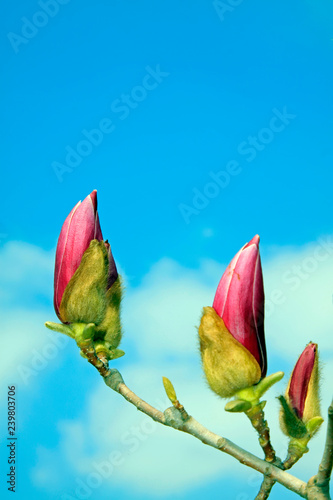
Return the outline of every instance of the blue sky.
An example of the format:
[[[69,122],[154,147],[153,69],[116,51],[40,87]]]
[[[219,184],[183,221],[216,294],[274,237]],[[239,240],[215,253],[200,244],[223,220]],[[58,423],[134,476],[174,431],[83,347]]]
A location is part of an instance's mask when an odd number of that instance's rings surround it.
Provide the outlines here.
[[[108,432],[103,446],[97,446],[98,432],[93,430],[98,405],[94,397],[111,400],[104,412],[114,411],[114,420],[126,422],[123,429],[116,426],[121,436],[134,424],[136,415],[104,387],[90,366],[85,364],[70,341],[64,346],[54,344],[55,334],[46,331],[42,322],[54,319],[52,289],[54,252],[61,225],[71,208],[94,189],[98,189],[100,222],[126,281],[127,291],[124,307],[126,357],[116,363],[124,375],[131,373],[138,392],[154,400],[164,396],[160,388],[161,369],[174,373],[194,409],[193,414],[222,433],[217,424],[225,418],[222,405],[206,389],[200,372],[195,329],[202,306],[210,304],[223,269],[243,244],[259,232],[267,298],[267,345],[271,346],[269,371],[280,369],[290,371],[305,343],[317,334],[323,345],[327,374],[331,368],[332,288],[328,277],[333,270],[332,254],[327,249],[327,260],[316,262],[316,250],[332,231],[332,101],[333,7],[330,1],[260,2],[224,2],[228,9],[206,1],[160,2],[53,0],[49,2],[25,0],[9,6],[0,18],[2,58],[6,75],[1,80],[2,109],[3,217],[0,223],[1,301],[7,330],[4,340],[9,350],[4,380],[15,380],[19,384],[20,468],[17,498],[56,498],[73,493],[76,479],[88,477],[92,461],[101,459],[114,447],[128,456],[130,450],[107,429],[106,417],[101,417],[100,432]],[[242,500],[254,498],[257,485],[249,472],[227,457],[222,458],[162,429],[142,440],[141,447],[88,498],[107,498],[113,491],[119,499],[140,499],[148,495],[184,499],[201,498],[204,493],[216,499],[223,487],[227,498]],[[157,488],[156,483],[164,484],[160,472],[154,471],[155,482],[143,484],[135,474],[135,462],[142,464],[142,477],[153,464],[149,459],[158,449],[165,467],[176,460],[167,444],[179,445],[179,455],[190,468],[180,479],[180,466],[169,465],[179,492]],[[285,303],[277,306],[272,299],[275,288],[284,289]],[[45,365],[35,360],[44,349],[51,354]],[[197,408],[196,383],[207,405]],[[70,441],[80,453],[73,457],[65,444]],[[229,421],[237,443],[239,425]],[[229,485],[228,475],[237,477],[237,486]],[[276,404],[272,393],[272,418],[276,418]],[[195,455],[202,468],[187,461]],[[1,407],[1,429],[4,425],[5,406]],[[278,486],[270,498],[281,498]],[[319,439],[314,456],[320,457]]]

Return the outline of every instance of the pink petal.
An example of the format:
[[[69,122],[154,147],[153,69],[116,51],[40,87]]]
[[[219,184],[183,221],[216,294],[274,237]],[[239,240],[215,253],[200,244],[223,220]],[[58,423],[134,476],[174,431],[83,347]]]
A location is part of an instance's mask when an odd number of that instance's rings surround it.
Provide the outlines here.
[[[235,267],[242,251],[244,246],[235,256],[232,260],[228,266],[221,279],[218,286],[213,303],[213,307],[219,316],[222,318],[223,316],[227,300],[229,288],[231,283]]]
[[[95,238],[96,233],[99,239],[102,235],[97,214],[97,204],[96,191],[93,191],[83,202],[79,202],[70,213],[66,219],[60,233],[56,253],[54,288],[54,308],[59,318],[59,308],[64,291],[68,283],[80,264],[83,255],[89,246],[91,240]]]
[[[258,362],[262,370],[262,375],[266,374],[266,356],[263,321],[263,307],[264,297],[262,273],[259,251],[259,236],[257,235],[240,250],[232,260],[219,283],[213,304],[213,307],[222,318],[231,334],[246,348],[249,350]]]
[[[253,315],[256,332],[256,337],[258,348],[259,356],[259,363],[261,367],[262,371],[262,377],[266,376],[267,368],[267,358],[265,341],[264,324],[264,299],[265,301],[264,293],[263,276],[260,255],[258,251],[257,261],[254,278],[253,289]],[[257,360],[258,358],[255,356]]]

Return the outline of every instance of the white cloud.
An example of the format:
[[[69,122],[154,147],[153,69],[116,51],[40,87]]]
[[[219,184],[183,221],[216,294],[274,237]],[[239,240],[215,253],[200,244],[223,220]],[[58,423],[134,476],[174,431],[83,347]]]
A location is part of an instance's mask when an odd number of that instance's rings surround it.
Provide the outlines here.
[[[261,456],[261,452],[255,434],[243,415],[231,415],[224,412],[224,402],[218,399],[208,390],[202,376],[197,348],[197,334],[195,328],[198,324],[201,308],[212,303],[215,289],[224,267],[213,261],[203,261],[199,270],[190,270],[169,259],[163,259],[153,266],[138,288],[131,288],[128,284],[124,308],[126,331],[126,341],[136,343],[138,354],[138,362],[122,371],[127,384],[144,399],[158,406],[165,398],[161,382],[161,375],[168,376],[173,381],[180,399],[191,414],[210,429],[233,440],[238,444]],[[232,473],[245,474],[244,468],[233,459],[205,446],[193,438],[155,424],[134,409],[98,381],[78,421],[62,421],[60,428],[60,442],[59,461],[66,457],[66,465],[85,483],[102,463],[115,461],[99,486],[135,484],[135,490],[154,497],[176,491],[182,491]],[[309,339],[318,342],[326,362],[323,372],[323,413],[325,414],[331,396],[328,381],[332,379],[331,307],[331,277],[333,273],[333,259],[331,255],[316,261],[318,242],[296,249],[279,249],[276,255],[263,262],[268,310],[266,331],[269,356],[286,360],[290,370]],[[270,391],[266,408],[267,418],[271,425],[273,439],[279,452],[284,455],[288,441],[282,435],[277,423],[278,403],[275,397],[284,390],[286,380]],[[325,433],[323,429],[311,444],[310,452],[293,470],[305,479],[315,473],[321,456]],[[38,473],[39,467],[53,466],[54,450],[43,450],[43,463],[34,468],[34,478],[37,486],[48,487]],[[72,480],[68,484],[69,492],[74,492],[78,482]],[[94,451],[85,452],[89,442],[94,444]],[[295,274],[301,272],[302,277],[296,279]]]
[[[202,306],[211,304],[214,290],[223,271],[223,267],[212,261],[204,261],[199,270],[186,269],[170,259],[164,258],[153,266],[138,288],[134,289],[129,288],[124,306],[124,319],[125,329],[131,337],[131,341],[135,342],[140,353],[143,357],[147,351],[152,358],[165,357],[166,353],[177,357],[192,356],[197,357],[197,335],[195,327],[199,325]]]
[[[291,363],[300,353],[309,341],[317,342],[321,351],[328,355],[333,356],[332,332],[333,308],[333,252],[326,246],[320,242],[327,240],[324,238],[300,248],[286,251],[280,250],[279,254],[268,262],[264,269],[266,297],[266,337],[268,346],[272,352],[288,357]]]
[[[57,355],[67,343],[67,339],[57,333],[49,332],[44,325],[44,321],[54,319],[54,313],[51,306],[54,262],[54,252],[47,252],[36,246],[23,242],[9,241],[0,249],[0,284],[1,344],[2,358],[0,366],[0,378],[10,378],[11,382],[19,384],[23,387],[31,386],[31,382],[35,382],[38,374],[47,367],[50,367],[50,361],[54,366]]]
[[[9,241],[0,249],[0,297],[2,306],[11,307],[17,307],[17,303],[31,305],[33,301],[52,297],[53,287],[54,251],[46,251],[38,247],[25,242],[15,241]]]
[[[70,339],[64,336],[54,332],[49,332],[44,325],[45,320],[47,316],[42,312],[17,308],[12,318],[4,317],[2,321],[2,326],[1,351],[6,354],[2,357],[0,365],[0,378],[8,380],[23,387],[27,387],[36,382],[36,377],[47,368],[49,369],[53,364],[53,370],[59,359],[59,354],[67,344]]]

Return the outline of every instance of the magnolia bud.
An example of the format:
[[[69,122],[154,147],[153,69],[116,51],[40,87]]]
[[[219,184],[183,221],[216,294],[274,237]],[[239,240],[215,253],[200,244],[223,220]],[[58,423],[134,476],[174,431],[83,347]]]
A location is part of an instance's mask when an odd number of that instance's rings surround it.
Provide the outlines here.
[[[66,219],[61,230],[57,246],[54,282],[54,300],[55,310],[59,318],[66,325],[57,325],[47,321],[46,326],[52,330],[61,331],[81,342],[83,333],[93,342],[96,354],[105,360],[114,359],[124,354],[121,350],[117,349],[121,339],[120,307],[122,292],[121,279],[118,274],[109,243],[103,240],[97,209],[97,194],[94,190],[84,201],[77,204]],[[91,325],[87,331],[86,325]]]
[[[318,348],[317,344],[310,342],[303,351],[297,362],[291,375],[285,395],[279,397],[281,403],[280,424],[282,431],[291,438],[302,438],[308,435],[313,436],[319,428],[323,420],[320,414],[319,383],[318,352]]]
[[[78,202],[66,219],[62,227],[58,241],[56,253],[54,280],[54,305],[56,313],[61,321],[66,321],[61,316],[59,309],[63,294],[69,282],[78,268],[84,253],[88,248],[91,241],[95,239],[99,241],[103,240],[97,209],[97,193],[96,190],[89,194],[82,203]]]
[[[262,273],[259,250],[259,236],[256,236],[239,251],[229,264],[221,279],[216,292],[212,308],[206,307],[204,311],[199,329],[200,344],[203,366],[207,380],[212,390],[222,397],[231,397],[241,390],[249,388],[258,383],[265,376],[267,369],[267,361],[264,332],[264,293]]]

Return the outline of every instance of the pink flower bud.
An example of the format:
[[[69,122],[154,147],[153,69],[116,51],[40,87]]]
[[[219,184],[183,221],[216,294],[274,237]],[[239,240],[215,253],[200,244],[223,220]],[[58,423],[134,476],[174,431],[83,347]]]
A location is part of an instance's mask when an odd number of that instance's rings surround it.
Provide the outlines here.
[[[254,357],[260,366],[262,377],[266,376],[267,366],[267,362],[264,331],[264,295],[263,280],[260,256],[259,251],[259,236],[257,235],[237,253],[228,266],[219,283],[213,303],[213,307],[218,315],[222,318],[227,328],[233,337],[245,347]]]
[[[54,281],[54,303],[55,311],[61,321],[59,310],[61,301],[65,290],[69,282],[78,268],[84,253],[88,248],[92,240],[103,241],[97,209],[97,192],[95,189],[91,194],[86,197],[83,202],[78,202],[66,219],[62,227],[59,238],[56,253]],[[108,287],[112,286],[118,275],[108,242],[104,242],[109,254],[109,272]]]
[[[298,449],[305,448],[302,454],[307,451],[306,445],[308,441],[319,429],[323,421],[320,410],[319,383],[319,361],[318,348],[317,344],[310,342],[305,348],[299,358],[293,370],[284,396],[282,395],[277,398],[281,401],[280,421],[280,425],[283,432],[288,436],[294,439],[303,440],[298,442]]]
[[[314,371],[317,349],[317,344],[310,342],[306,347],[300,356],[295,366],[291,376],[287,394],[290,404],[299,418],[303,419],[306,398],[307,398],[309,390],[309,384]]]

